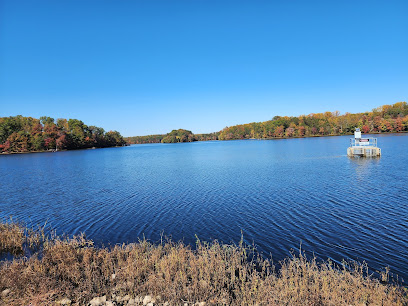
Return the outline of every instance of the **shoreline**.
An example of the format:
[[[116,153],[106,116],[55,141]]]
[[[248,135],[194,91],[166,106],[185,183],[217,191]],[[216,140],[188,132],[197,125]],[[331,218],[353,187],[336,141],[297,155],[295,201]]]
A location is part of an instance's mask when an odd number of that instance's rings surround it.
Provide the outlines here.
[[[69,305],[199,305],[340,305],[406,305],[408,301],[408,290],[390,279],[388,269],[381,273],[380,278],[375,278],[368,274],[366,263],[344,262],[340,267],[329,260],[320,262],[313,258],[307,258],[302,252],[282,260],[278,269],[270,260],[261,258],[254,248],[241,242],[237,245],[223,244],[215,240],[211,242],[203,242],[197,238],[195,250],[181,242],[174,242],[168,239],[156,244],[143,239],[136,243],[116,245],[109,247],[95,247],[93,241],[86,239],[83,234],[72,238],[44,235],[44,227],[36,230],[26,228],[16,223],[8,223],[0,222],[0,254],[8,253],[15,256],[14,260],[2,259],[0,267],[0,302],[9,305],[52,305],[56,304]]]
[[[275,140],[292,139],[313,138],[329,137],[348,136],[352,136],[355,134],[351,133],[347,133],[349,134],[342,134],[320,135],[303,136],[281,137],[259,138],[245,138],[229,139],[225,139],[219,140],[221,139],[211,140],[201,140],[191,141],[193,142],[197,142],[218,141],[224,141],[245,140]],[[364,135],[378,135],[387,134],[385,135],[392,134],[407,134],[408,132],[408,131],[403,131],[399,132],[378,132],[368,133]],[[128,145],[150,144],[163,144],[160,142],[147,142],[143,143],[128,143]],[[134,137],[146,137],[144,136],[131,136]],[[176,142],[179,143],[188,143],[186,142]],[[129,137],[123,137],[126,138],[131,138]]]
[[[111,148],[118,148],[128,146],[130,145],[128,143],[127,145],[121,146],[102,147],[85,148],[75,149],[64,149],[56,151],[56,150],[35,151],[17,152],[0,152],[0,156],[3,155],[9,155],[22,154],[41,153],[51,153],[66,152],[71,151],[90,150],[98,149]]]

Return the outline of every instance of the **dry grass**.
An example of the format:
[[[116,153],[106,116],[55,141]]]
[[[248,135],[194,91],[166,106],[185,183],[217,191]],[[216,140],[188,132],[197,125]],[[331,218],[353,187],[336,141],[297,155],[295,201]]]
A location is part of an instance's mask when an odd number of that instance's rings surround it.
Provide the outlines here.
[[[148,294],[161,297],[161,301],[168,301],[173,305],[203,301],[209,304],[262,305],[408,305],[408,298],[406,289],[365,276],[364,265],[337,268],[331,262],[317,263],[315,259],[308,260],[302,254],[284,260],[277,272],[267,260],[254,256],[251,249],[243,245],[225,245],[217,242],[203,243],[198,240],[195,250],[183,244],[169,241],[159,244],[153,244],[144,240],[138,243],[105,248],[95,248],[93,243],[82,236],[69,239],[56,237],[42,240],[43,233],[26,230],[17,224],[1,224],[0,241],[2,250],[24,249],[24,244],[30,235],[37,238],[33,240],[41,247],[36,255],[2,262],[0,269],[0,290],[10,289],[10,294],[0,297],[0,303],[10,305],[43,305],[52,304],[65,297],[80,305],[87,304],[93,297],[107,295],[108,299],[113,295],[129,295],[133,296]]]
[[[23,244],[25,236],[24,233],[24,228],[15,223],[0,223],[0,253],[10,253],[16,255],[23,253]]]
[[[38,250],[49,238],[45,235],[44,231],[44,227],[40,227],[36,230],[27,228],[18,223],[14,222],[11,218],[9,222],[0,222],[0,254],[8,253],[14,256],[25,254],[23,253],[29,254]]]

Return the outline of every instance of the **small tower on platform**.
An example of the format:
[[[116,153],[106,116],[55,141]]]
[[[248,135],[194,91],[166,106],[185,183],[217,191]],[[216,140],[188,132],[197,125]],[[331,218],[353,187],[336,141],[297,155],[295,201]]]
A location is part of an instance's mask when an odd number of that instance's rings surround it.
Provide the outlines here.
[[[377,138],[361,138],[361,132],[359,128],[357,128],[354,133],[354,138],[350,138],[350,146],[347,150],[347,155],[350,156],[375,157],[380,156],[381,154],[381,150],[377,145]]]

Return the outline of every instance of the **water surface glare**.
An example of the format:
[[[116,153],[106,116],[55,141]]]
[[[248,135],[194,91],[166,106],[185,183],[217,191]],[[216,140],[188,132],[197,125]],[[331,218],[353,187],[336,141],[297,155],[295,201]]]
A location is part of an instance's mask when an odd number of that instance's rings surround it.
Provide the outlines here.
[[[110,244],[136,241],[143,236],[157,242],[163,234],[194,245],[196,235],[203,240],[217,239],[227,243],[240,241],[241,230],[247,243],[254,243],[265,255],[272,254],[274,261],[281,260],[301,245],[309,256],[312,251],[320,259],[330,258],[338,262],[343,259],[365,260],[373,271],[389,266],[393,272],[408,280],[408,134],[376,135],[383,154],[379,159],[351,159],[346,156],[349,136],[264,141],[260,140],[139,145],[127,147],[49,153],[0,156],[0,217],[6,219],[12,216],[31,225],[48,223],[60,233],[76,234],[82,232],[97,243]]]

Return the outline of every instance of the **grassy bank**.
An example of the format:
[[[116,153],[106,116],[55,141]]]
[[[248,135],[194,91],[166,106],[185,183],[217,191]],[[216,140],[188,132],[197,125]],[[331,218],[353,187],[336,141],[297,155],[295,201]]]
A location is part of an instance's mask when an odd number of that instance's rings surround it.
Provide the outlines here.
[[[268,261],[253,255],[251,249],[243,245],[225,245],[217,242],[203,243],[198,240],[195,250],[181,243],[167,241],[156,245],[144,240],[134,244],[117,245],[110,248],[96,248],[91,241],[82,236],[71,238],[51,237],[44,235],[41,230],[29,230],[15,223],[1,223],[0,228],[0,253],[9,253],[18,257],[28,252],[35,255],[8,260],[3,260],[0,267],[0,303],[7,305],[42,305],[53,304],[65,298],[79,305],[87,305],[94,297],[105,296],[107,300],[114,300],[114,296],[123,296],[134,297],[148,294],[156,298],[156,304],[184,305],[204,302],[208,305],[228,304],[241,305],[408,305],[408,298],[406,289],[387,283],[387,274],[382,275],[382,281],[366,276],[364,265],[353,264],[336,267],[330,262],[319,263],[312,259],[307,259],[301,254],[283,261],[277,270]]]

